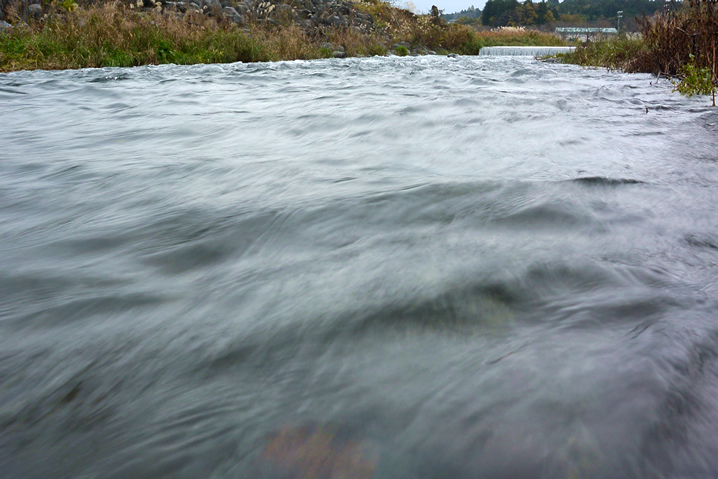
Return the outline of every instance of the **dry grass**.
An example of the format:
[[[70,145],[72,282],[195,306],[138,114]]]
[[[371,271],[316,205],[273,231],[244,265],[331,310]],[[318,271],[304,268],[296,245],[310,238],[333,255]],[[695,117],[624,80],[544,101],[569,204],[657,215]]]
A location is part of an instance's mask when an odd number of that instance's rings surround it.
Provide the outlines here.
[[[688,0],[684,5],[638,20],[642,36],[633,39],[621,38],[598,42],[591,42],[577,48],[575,52],[564,57],[564,62],[613,68],[629,72],[642,72],[674,76],[680,74],[689,63],[697,68],[707,68],[712,71],[715,81],[716,65],[716,42],[718,35],[718,0]]]
[[[488,31],[480,32],[480,39],[484,46],[563,46],[568,44],[564,40],[551,33],[541,32],[541,31],[522,28],[516,28],[504,27]]]
[[[682,8],[658,14],[651,18],[642,18],[639,23],[647,53],[629,67],[635,71],[647,71],[674,75],[680,72],[683,65],[691,63],[700,68],[707,67],[715,72],[716,54],[716,42],[718,35],[718,0],[688,0]]]
[[[571,63],[586,66],[599,66],[613,70],[630,71],[636,71],[633,66],[637,60],[645,58],[646,52],[646,45],[641,39],[620,37],[601,41],[592,42],[588,42],[580,46],[573,52],[561,56],[562,60],[566,63]]]
[[[368,0],[356,5],[359,10],[373,15],[375,28],[365,29],[319,26],[305,28],[295,25],[289,16],[284,21],[251,23],[242,28],[224,19],[218,8],[211,16],[194,13],[163,12],[159,6],[153,10],[138,12],[133,5],[116,2],[90,5],[70,12],[57,7],[43,18],[0,35],[0,72],[27,69],[56,69],[115,66],[120,67],[167,63],[179,64],[244,62],[322,58],[333,56],[333,49],[320,47],[327,42],[344,47],[347,56],[385,55],[391,44],[406,42],[412,46],[447,53],[477,54],[483,45],[559,45],[564,43],[553,35],[532,31],[513,31],[507,30],[477,33],[471,26],[447,23],[437,16],[416,14],[379,0]],[[10,10],[8,19],[15,25],[23,25],[20,16]]]
[[[197,14],[184,17],[154,13],[135,13],[114,2],[69,13],[49,15],[43,22],[32,23],[27,27],[15,27],[10,34],[0,35],[0,70],[5,71],[24,69],[55,69],[114,66],[133,66],[147,64],[172,63],[182,64],[273,60],[273,51],[235,27]]]
[[[394,8],[388,3],[377,0],[369,0],[359,5],[362,10],[373,15],[379,30],[393,43],[405,42],[415,46],[425,47],[432,50],[470,54],[477,54],[481,47],[476,31],[471,26],[456,24],[449,24],[439,18],[428,15],[417,15],[408,9]]]
[[[435,17],[418,15],[375,0],[376,3],[361,4],[361,8],[375,15],[377,28],[367,33],[357,29],[325,27],[302,28],[289,21],[274,25],[270,23],[252,23],[244,29],[224,20],[219,10],[211,17],[197,13],[182,14],[157,10],[138,12],[130,6],[116,2],[96,5],[70,12],[59,9],[39,21],[31,22],[29,26],[13,28],[9,34],[0,35],[0,71],[27,69],[55,69],[116,66],[121,67],[166,63],[184,64],[264,61],[323,58],[332,55],[332,50],[319,47],[327,42],[343,46],[348,56],[385,55],[388,46],[395,42],[409,42],[413,45],[468,54],[477,54],[481,46],[475,31],[468,26],[447,24]],[[16,14],[11,23],[22,25],[21,19]]]

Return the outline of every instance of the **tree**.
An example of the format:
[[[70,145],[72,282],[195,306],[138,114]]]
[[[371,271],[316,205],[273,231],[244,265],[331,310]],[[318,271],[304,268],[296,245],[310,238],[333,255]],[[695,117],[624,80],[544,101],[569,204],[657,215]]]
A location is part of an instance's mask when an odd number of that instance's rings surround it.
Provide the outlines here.
[[[538,17],[533,4],[530,0],[526,0],[523,6],[518,7],[517,9],[520,13],[519,17],[522,25],[533,25],[537,23]]]
[[[496,4],[494,0],[488,0],[482,12],[481,19],[482,25],[487,26],[491,24],[491,20],[496,16]]]

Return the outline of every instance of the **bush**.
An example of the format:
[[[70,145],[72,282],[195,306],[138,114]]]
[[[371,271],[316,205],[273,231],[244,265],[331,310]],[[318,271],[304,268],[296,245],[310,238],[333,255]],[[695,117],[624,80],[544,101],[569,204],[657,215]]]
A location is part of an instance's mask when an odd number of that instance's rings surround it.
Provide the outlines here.
[[[401,46],[397,46],[394,50],[394,53],[399,56],[405,56],[409,55],[410,52],[409,51],[405,46],[399,45]]]
[[[680,74],[680,80],[674,82],[675,90],[687,96],[700,95],[710,95],[714,90],[713,76],[711,71],[708,67],[699,68],[690,62],[682,67]]]

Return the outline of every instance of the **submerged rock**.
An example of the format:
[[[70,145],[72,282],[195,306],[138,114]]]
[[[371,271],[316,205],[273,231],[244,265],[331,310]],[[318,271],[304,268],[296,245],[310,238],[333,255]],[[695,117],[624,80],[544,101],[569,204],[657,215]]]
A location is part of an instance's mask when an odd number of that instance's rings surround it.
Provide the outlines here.
[[[335,479],[341,478],[368,479],[373,477],[376,466],[376,460],[370,450],[361,442],[354,441],[351,437],[346,437],[334,428],[327,426],[315,426],[293,427],[287,426],[268,440],[256,471],[260,476]]]

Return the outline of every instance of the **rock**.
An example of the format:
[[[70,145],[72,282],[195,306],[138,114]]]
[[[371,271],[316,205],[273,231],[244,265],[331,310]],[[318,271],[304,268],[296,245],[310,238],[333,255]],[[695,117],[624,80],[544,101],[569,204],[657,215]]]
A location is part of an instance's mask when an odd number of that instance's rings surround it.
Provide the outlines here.
[[[223,10],[223,15],[229,20],[233,21],[233,22],[238,24],[242,23],[243,19],[241,15],[239,14],[235,8],[231,7],[225,7]]]
[[[375,475],[378,453],[374,446],[354,437],[342,428],[331,425],[311,425],[295,427],[289,425],[268,437],[264,449],[247,477],[337,478],[372,479]]]
[[[456,58],[459,56],[455,53],[451,53],[447,55],[447,57],[452,58]]]
[[[42,6],[37,4],[32,4],[28,6],[28,11],[29,15],[37,19],[41,17],[42,15]]]
[[[0,33],[11,30],[13,28],[12,25],[4,21],[0,20]]]
[[[195,2],[191,2],[188,7],[188,10],[198,11],[202,11],[201,10],[200,6],[196,3]]]
[[[346,58],[347,56],[345,51],[338,51],[338,50],[333,52],[333,57],[336,58]]]

